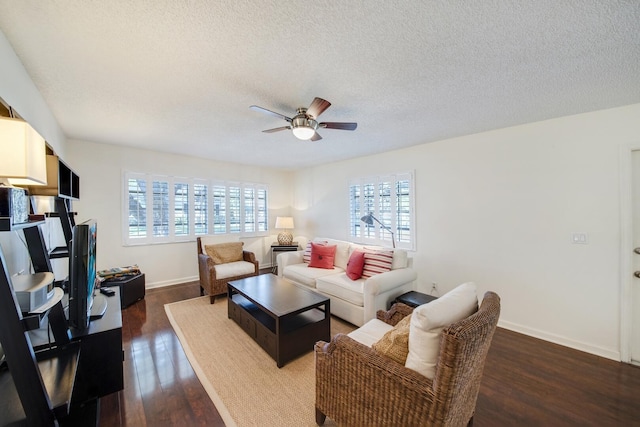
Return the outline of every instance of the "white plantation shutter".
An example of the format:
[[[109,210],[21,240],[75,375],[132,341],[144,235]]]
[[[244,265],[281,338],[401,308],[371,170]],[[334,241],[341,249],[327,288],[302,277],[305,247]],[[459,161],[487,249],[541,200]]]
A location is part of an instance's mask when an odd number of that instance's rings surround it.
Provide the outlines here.
[[[200,179],[171,177],[129,172],[124,172],[123,177],[123,205],[122,214],[123,244],[131,245],[194,240],[196,235],[237,233],[243,236],[268,236],[268,187],[263,184],[214,182]]]
[[[382,223],[393,231],[396,247],[415,251],[414,187],[413,172],[407,172],[382,176],[366,177],[353,180],[349,183],[349,226],[350,236],[353,241],[361,243],[387,246],[392,247],[392,236],[389,231],[374,221],[374,225],[368,225],[361,221],[361,217],[370,213]]]

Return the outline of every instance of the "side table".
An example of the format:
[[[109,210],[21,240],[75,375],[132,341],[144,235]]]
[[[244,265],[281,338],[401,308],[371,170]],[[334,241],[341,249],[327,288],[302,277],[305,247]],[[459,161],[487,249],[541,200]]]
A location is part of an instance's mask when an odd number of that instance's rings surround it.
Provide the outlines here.
[[[145,298],[145,274],[142,273],[134,276],[121,276],[105,280],[101,285],[103,287],[120,287],[121,304],[122,308],[125,308],[141,299]]]
[[[277,256],[276,253],[279,252],[298,251],[299,247],[297,242],[292,242],[292,245],[280,245],[276,243],[271,245],[271,261],[272,273],[275,274],[277,273],[277,264],[275,260]]]
[[[391,305],[396,302],[403,303],[411,307],[416,307],[430,302],[438,298],[430,295],[414,291],[411,291],[398,296],[395,300],[391,302]]]

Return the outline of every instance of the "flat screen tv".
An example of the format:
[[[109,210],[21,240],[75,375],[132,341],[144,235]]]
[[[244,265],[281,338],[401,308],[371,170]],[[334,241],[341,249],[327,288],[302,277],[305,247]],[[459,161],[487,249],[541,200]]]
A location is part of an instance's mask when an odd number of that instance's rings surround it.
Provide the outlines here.
[[[91,308],[94,304],[94,289],[96,281],[96,246],[97,224],[95,220],[89,220],[74,226],[70,248],[69,263],[69,325],[77,329],[83,330],[88,327],[91,318],[100,317],[104,312],[106,300],[102,298],[98,307]]]

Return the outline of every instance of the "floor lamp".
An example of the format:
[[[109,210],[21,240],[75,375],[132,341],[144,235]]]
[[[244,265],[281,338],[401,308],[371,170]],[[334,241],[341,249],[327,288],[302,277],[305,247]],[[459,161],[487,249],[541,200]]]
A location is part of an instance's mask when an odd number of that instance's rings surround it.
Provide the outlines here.
[[[394,249],[395,247],[395,241],[394,234],[390,227],[387,226],[380,221],[376,218],[374,217],[372,213],[370,213],[362,217],[361,216],[361,221],[368,225],[373,225],[374,221],[375,221],[384,229],[390,232],[392,237],[392,243]]]

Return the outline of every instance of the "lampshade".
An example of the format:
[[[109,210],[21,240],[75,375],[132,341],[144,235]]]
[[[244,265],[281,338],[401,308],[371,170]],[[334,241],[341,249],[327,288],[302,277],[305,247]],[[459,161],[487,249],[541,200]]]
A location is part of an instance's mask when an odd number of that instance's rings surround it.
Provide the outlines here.
[[[275,228],[278,229],[293,229],[294,227],[294,222],[292,217],[277,217],[276,219]]]
[[[0,158],[0,178],[5,178],[13,185],[43,185],[47,184],[46,164],[45,141],[29,124],[19,119],[0,117]]]
[[[361,217],[361,221],[367,224],[368,225],[373,225],[373,217],[371,213]]]

